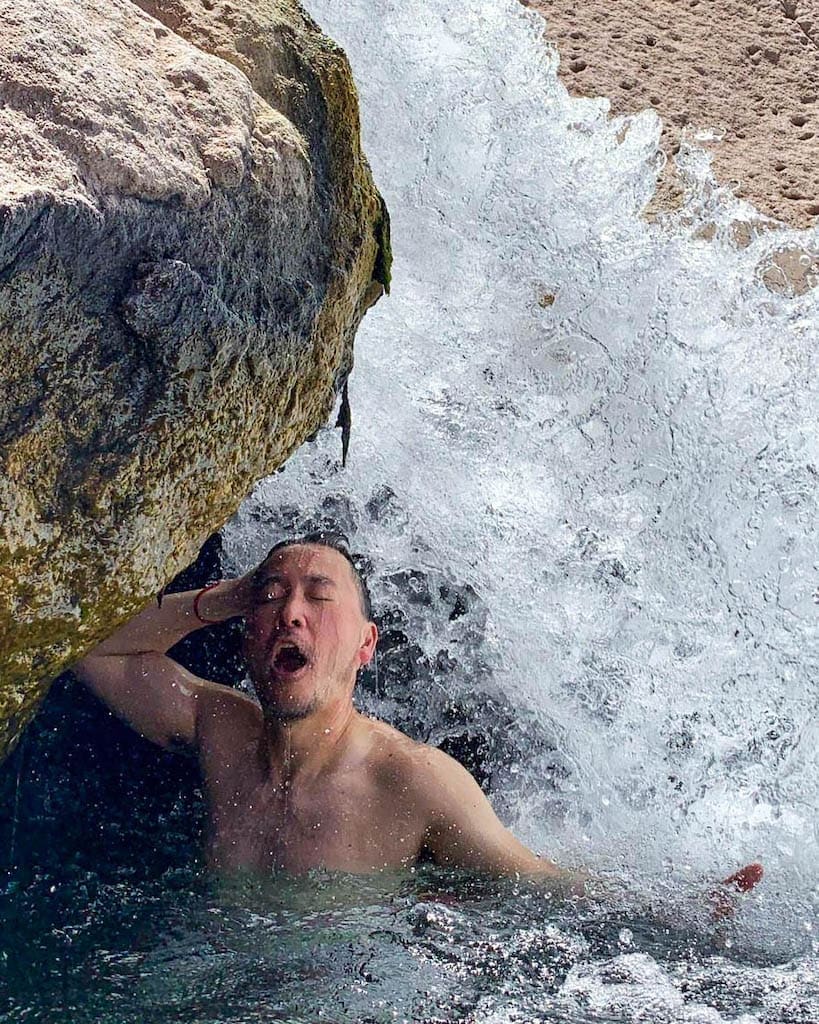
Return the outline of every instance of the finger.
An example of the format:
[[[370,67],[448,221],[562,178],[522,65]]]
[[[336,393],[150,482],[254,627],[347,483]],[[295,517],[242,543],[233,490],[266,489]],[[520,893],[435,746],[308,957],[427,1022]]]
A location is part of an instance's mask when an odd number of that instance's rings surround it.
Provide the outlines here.
[[[763,877],[764,870],[761,864],[757,863],[747,865],[723,880],[719,887],[710,892],[710,898],[712,902],[712,920],[719,921],[733,916],[735,909],[735,894],[750,892]]]
[[[763,865],[757,863],[752,863],[742,868],[727,878],[723,880],[723,885],[731,887],[738,892],[749,892],[757,885],[762,878],[764,873]]]

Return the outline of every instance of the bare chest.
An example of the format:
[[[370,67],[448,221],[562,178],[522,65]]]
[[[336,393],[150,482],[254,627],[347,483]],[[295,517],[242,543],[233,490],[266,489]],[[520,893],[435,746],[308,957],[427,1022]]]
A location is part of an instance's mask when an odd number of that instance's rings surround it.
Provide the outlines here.
[[[411,810],[385,794],[362,773],[358,777],[343,773],[307,784],[285,781],[274,784],[239,774],[208,780],[210,819],[207,857],[216,868],[301,873],[316,868],[357,872],[370,872],[404,867],[416,861],[424,838]]]

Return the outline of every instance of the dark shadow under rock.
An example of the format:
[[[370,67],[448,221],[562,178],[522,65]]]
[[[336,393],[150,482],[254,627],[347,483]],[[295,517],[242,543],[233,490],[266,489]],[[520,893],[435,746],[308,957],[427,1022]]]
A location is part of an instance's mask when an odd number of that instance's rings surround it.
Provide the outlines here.
[[[55,681],[37,717],[32,722],[15,752],[0,768],[0,864],[11,885],[29,885],[39,877],[63,877],[89,873],[103,879],[155,877],[168,870],[192,862],[201,847],[204,811],[198,766],[194,757],[167,752],[139,736],[112,714],[68,672]],[[244,675],[239,654],[239,625],[237,621],[199,631],[172,648],[172,656],[194,672],[223,683],[234,683]],[[219,537],[215,534],[203,547],[196,562],[177,577],[165,593],[196,588],[219,576]]]

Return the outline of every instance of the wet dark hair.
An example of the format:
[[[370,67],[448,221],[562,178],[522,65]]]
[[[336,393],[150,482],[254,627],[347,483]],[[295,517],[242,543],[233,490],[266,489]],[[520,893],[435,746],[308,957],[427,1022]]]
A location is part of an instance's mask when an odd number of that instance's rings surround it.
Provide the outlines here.
[[[270,549],[262,563],[263,566],[276,552],[295,546],[317,546],[328,547],[342,555],[351,567],[359,595],[362,613],[368,621],[372,621],[373,617],[371,598],[364,573],[365,567],[362,559],[350,551],[348,539],[342,533],[326,530],[320,530],[281,540]]]

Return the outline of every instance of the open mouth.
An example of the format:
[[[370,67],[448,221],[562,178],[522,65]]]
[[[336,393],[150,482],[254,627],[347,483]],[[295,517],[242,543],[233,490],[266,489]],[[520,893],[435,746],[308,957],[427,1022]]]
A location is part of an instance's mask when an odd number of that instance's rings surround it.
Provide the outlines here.
[[[295,643],[286,642],[279,647],[273,659],[273,666],[276,671],[286,674],[292,674],[297,672],[303,668],[308,664],[308,658]]]

